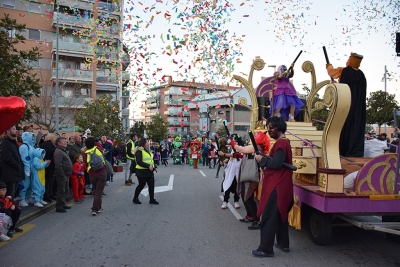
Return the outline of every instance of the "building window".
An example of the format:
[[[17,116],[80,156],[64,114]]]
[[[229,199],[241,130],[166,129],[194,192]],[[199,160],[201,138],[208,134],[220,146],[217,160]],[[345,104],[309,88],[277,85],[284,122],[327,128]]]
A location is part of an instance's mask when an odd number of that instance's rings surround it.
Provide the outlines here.
[[[230,122],[230,111],[226,111],[226,118],[227,122]]]
[[[34,60],[36,61],[30,60],[25,60],[26,65],[33,68],[39,68],[39,60]]]
[[[15,5],[14,0],[3,0],[2,5],[2,7],[7,8],[14,9],[15,7]]]
[[[35,3],[33,2],[29,2],[29,6],[28,11],[30,12],[37,13],[41,13],[41,7],[40,5],[42,4]]]
[[[10,38],[14,38],[15,36],[15,29],[11,29],[7,30],[8,32],[8,37]]]
[[[242,125],[235,125],[234,128],[235,133],[237,131],[248,131],[249,127],[250,126]]]
[[[33,40],[40,40],[40,31],[38,30],[33,29],[29,29],[29,32],[28,39]]]

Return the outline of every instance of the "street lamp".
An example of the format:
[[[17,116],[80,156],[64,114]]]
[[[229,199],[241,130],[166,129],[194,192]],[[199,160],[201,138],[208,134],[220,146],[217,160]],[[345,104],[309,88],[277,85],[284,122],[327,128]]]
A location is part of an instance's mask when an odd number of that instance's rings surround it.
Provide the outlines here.
[[[393,75],[390,73],[388,73],[388,72],[385,64],[384,69],[384,75],[382,79],[383,82],[384,80],[384,88],[385,96],[384,107],[384,112],[385,110],[386,104],[386,100],[387,84],[387,80],[391,81],[394,78],[390,77]],[[386,123],[385,121],[384,128],[384,133],[386,133]]]
[[[58,99],[59,95],[59,14],[59,0],[56,0],[57,8],[56,6],[57,11],[56,24],[56,86],[55,91],[56,89],[55,96],[55,105],[56,133],[58,133],[59,129],[59,103]]]

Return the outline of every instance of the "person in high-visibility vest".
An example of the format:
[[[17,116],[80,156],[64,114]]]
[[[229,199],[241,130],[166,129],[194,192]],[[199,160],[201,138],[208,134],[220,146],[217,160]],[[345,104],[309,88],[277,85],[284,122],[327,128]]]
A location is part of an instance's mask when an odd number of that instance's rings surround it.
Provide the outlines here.
[[[133,203],[137,204],[141,204],[138,198],[141,192],[147,183],[148,187],[149,194],[150,200],[149,204],[160,204],[154,198],[154,186],[155,182],[154,177],[154,171],[157,172],[157,166],[154,165],[153,155],[150,151],[149,144],[145,138],[141,138],[139,142],[137,147],[135,148],[136,168],[136,175],[138,179],[139,183],[136,188],[133,200]]]
[[[132,186],[130,185],[135,183],[134,182],[131,178],[132,174],[135,173],[135,168],[134,168],[136,164],[134,152],[135,147],[137,140],[138,139],[137,134],[133,133],[131,134],[130,135],[130,139],[126,142],[125,152],[127,160],[125,168],[125,185],[128,186]]]

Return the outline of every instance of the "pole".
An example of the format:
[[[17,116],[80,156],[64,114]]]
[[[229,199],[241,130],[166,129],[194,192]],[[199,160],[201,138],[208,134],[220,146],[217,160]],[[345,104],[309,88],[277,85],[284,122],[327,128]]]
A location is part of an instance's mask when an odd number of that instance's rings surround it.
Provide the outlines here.
[[[55,91],[56,89],[55,96],[55,109],[56,115],[55,113],[56,125],[55,132],[58,133],[59,129],[59,103],[58,99],[59,95],[59,0],[55,0],[57,1],[57,9],[56,28],[56,75],[56,86]]]
[[[385,110],[386,106],[386,99],[387,83],[387,69],[385,64],[384,69],[384,85],[385,93],[385,97],[384,101],[385,99],[384,106],[384,111],[387,111]],[[385,121],[384,128],[384,133],[386,133],[386,123]]]

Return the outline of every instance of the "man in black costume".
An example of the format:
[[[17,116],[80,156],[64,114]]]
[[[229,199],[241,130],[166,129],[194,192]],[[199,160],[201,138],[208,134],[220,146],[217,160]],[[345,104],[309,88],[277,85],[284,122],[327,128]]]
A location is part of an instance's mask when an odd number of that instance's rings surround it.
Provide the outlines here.
[[[339,78],[339,82],[347,84],[350,88],[351,94],[351,104],[348,116],[341,132],[339,148],[341,156],[350,157],[363,157],[364,153],[364,143],[366,120],[366,92],[367,84],[366,79],[363,73],[359,68],[361,62],[364,56],[352,52],[344,68],[341,67],[334,69],[331,64],[327,64],[326,67],[329,75],[333,78]]]

